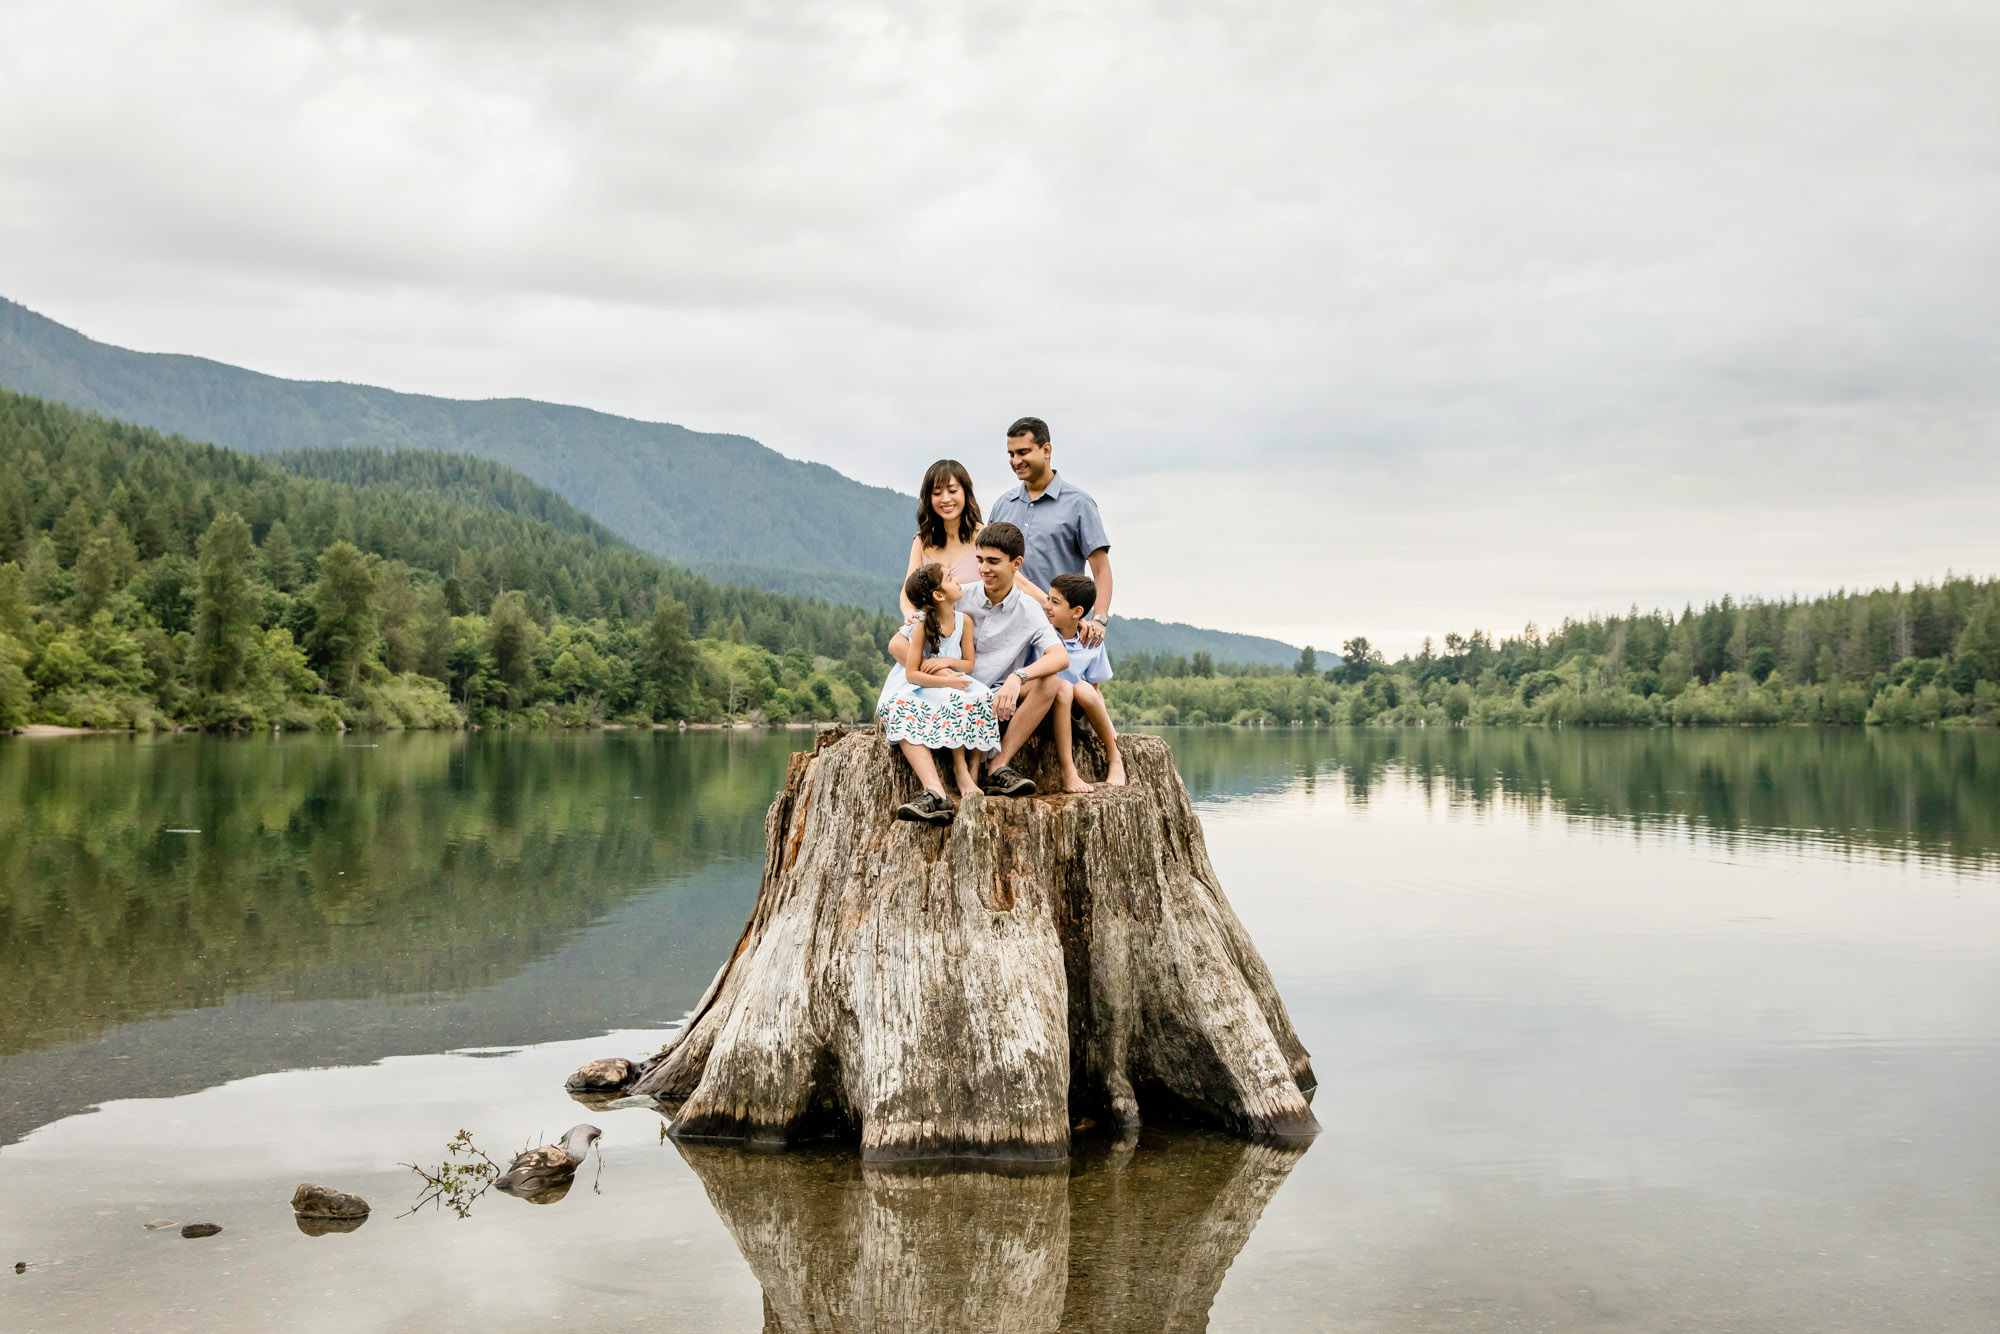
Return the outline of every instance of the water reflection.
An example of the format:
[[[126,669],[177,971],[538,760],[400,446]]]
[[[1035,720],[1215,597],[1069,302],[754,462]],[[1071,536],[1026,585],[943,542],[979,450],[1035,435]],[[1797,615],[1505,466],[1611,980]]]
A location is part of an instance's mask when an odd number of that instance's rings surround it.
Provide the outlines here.
[[[479,1044],[515,1045],[671,1018],[685,978],[709,973],[753,894],[766,806],[800,733],[724,736],[650,734],[392,736],[367,749],[319,738],[111,740],[0,743],[0,1144],[107,1094],[175,1094],[248,1073]],[[577,966],[524,987],[530,965],[563,952],[595,921],[625,928],[580,953]]]
[[[930,1175],[864,1170],[852,1153],[816,1151],[763,1155],[719,1145],[677,1144],[763,1289],[766,1334],[837,1334],[880,1330],[979,1329],[993,1331],[1176,1331],[1205,1329],[1216,1291],[1301,1151],[1243,1143],[1203,1132],[1147,1132],[1140,1141],[1083,1141],[1068,1173],[1013,1175],[958,1171]]]
[[[1165,729],[1184,779],[1196,801],[1268,794],[1297,784],[1311,793],[1338,775],[1348,801],[1365,806],[1387,783],[1410,781],[1440,801],[1482,808],[1498,803],[1532,807],[1551,805],[1568,815],[1644,828],[1689,827],[1721,835],[1793,839],[1863,850],[1907,852],[1973,865],[2000,861],[2000,737],[1986,732],[1916,732],[1861,729],[1283,729]]]

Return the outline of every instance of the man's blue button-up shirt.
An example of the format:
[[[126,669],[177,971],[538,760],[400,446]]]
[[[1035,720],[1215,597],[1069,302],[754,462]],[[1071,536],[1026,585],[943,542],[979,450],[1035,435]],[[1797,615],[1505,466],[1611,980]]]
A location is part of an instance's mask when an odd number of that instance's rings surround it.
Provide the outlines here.
[[[1110,545],[1095,500],[1080,488],[1065,482],[1058,470],[1039,499],[1029,500],[1025,483],[1018,484],[995,502],[987,518],[1014,524],[1024,533],[1026,552],[1021,575],[1045,591],[1051,579],[1062,574],[1088,573],[1088,556]]]

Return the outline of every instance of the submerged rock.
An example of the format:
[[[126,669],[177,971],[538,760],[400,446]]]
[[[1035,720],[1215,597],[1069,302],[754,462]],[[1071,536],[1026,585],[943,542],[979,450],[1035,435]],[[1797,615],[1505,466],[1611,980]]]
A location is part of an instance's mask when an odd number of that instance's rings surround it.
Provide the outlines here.
[[[305,1235],[315,1237],[335,1233],[349,1233],[355,1231],[368,1221],[368,1215],[350,1218],[333,1218],[297,1214],[294,1219],[298,1230]]]
[[[219,1234],[224,1230],[221,1225],[205,1222],[196,1222],[184,1225],[181,1230],[182,1237],[191,1239],[207,1237]]]
[[[175,1220],[159,1219],[145,1221],[143,1226],[146,1230],[153,1231],[161,1230],[175,1226]]]
[[[305,1182],[298,1187],[291,1201],[295,1213],[304,1218],[341,1220],[366,1219],[371,1207],[358,1196]]]

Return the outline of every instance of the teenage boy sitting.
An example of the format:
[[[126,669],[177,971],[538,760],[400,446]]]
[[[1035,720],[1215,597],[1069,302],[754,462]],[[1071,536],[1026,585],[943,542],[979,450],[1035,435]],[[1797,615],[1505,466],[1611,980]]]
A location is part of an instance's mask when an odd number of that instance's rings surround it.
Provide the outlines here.
[[[981,587],[969,591],[959,606],[975,623],[979,651],[971,675],[994,691],[995,717],[1006,726],[999,751],[993,755],[980,786],[987,795],[1024,796],[1036,792],[1035,783],[1011,768],[1011,761],[1058,700],[1061,686],[1057,674],[1069,665],[1069,657],[1041,602],[1028,594],[1015,580],[1025,554],[1025,539],[1016,525],[997,521],[982,528],[974,540]]]
[[[1081,708],[1108,756],[1106,783],[1114,787],[1125,786],[1127,779],[1114,728],[1098,684],[1112,678],[1113,671],[1102,644],[1086,645],[1079,640],[1080,627],[1097,603],[1096,583],[1085,574],[1064,574],[1051,579],[1046,606],[1051,623],[1062,638],[1070,664],[1058,674],[1062,693],[1055,711],[1055,730],[1059,753],[1065,764],[1065,789],[1074,792],[1092,792],[1073,766],[1072,708]]]

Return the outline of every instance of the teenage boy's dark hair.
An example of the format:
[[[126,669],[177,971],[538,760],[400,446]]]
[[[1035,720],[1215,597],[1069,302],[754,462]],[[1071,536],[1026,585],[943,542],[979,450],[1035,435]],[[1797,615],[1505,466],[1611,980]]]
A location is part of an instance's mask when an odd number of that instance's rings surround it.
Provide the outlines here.
[[[1047,445],[1050,440],[1049,428],[1044,421],[1035,417],[1023,417],[1014,422],[1008,429],[1007,435],[1009,439],[1022,435],[1031,435],[1037,445]]]
[[[1081,574],[1065,574],[1056,576],[1050,582],[1050,589],[1061,597],[1068,605],[1089,610],[1095,606],[1096,596],[1094,581],[1091,577]]]
[[[1005,521],[995,521],[986,524],[980,531],[975,541],[975,546],[999,551],[1011,560],[1025,558],[1025,539],[1018,527]]]

